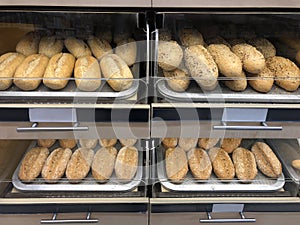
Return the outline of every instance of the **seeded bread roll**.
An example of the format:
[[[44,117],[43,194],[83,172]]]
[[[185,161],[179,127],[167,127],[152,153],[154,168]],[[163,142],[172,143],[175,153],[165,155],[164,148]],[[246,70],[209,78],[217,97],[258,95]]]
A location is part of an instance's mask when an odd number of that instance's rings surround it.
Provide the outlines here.
[[[101,147],[96,153],[93,160],[92,167],[92,175],[97,182],[106,182],[111,176],[113,172],[115,164],[115,162],[117,154],[117,150],[113,147]]]
[[[257,174],[257,168],[255,159],[254,154],[250,151],[244,148],[239,147],[233,151],[232,158],[234,165],[235,169],[235,173],[238,179],[245,181],[254,180]]]
[[[188,163],[186,154],[184,150],[178,147],[174,148],[171,148],[167,149],[165,153],[166,173],[168,178],[171,182],[178,183],[183,181],[188,171]]]
[[[48,148],[40,147],[36,147],[31,149],[26,153],[26,154],[22,161],[19,171],[18,175],[20,180],[23,182],[31,182],[36,178],[38,177],[41,172],[45,162],[49,154],[49,152]]]
[[[132,66],[136,61],[137,53],[137,45],[135,40],[131,38],[127,38],[129,39],[125,39],[117,43],[117,45],[115,49],[115,54],[116,54],[125,61],[128,66]]]
[[[115,171],[116,177],[120,180],[128,181],[132,180],[136,173],[138,165],[138,151],[135,147],[131,146],[125,146],[119,150],[118,154],[116,158],[115,167]]]
[[[86,148],[92,149],[95,148],[98,142],[98,140],[96,139],[80,139],[79,142],[81,147]]]
[[[242,139],[238,138],[225,138],[221,140],[221,148],[228,153],[232,153],[236,148],[240,146]]]
[[[19,53],[10,52],[2,55],[1,54],[0,61],[0,90],[4,90],[8,89],[11,85],[13,81],[13,77],[18,66],[22,63],[25,58],[25,56]]]
[[[212,167],[210,159],[206,151],[200,148],[194,148],[189,151],[187,155],[188,155],[188,161],[189,167],[193,176],[197,179],[204,180],[209,179],[212,171]]]
[[[119,139],[120,142],[122,146],[132,146],[136,144],[137,140],[138,139]]]
[[[59,139],[59,143],[62,148],[67,148],[71,149],[75,147],[77,144],[76,140],[74,139]]]
[[[242,75],[242,63],[239,57],[233,53],[230,49],[230,48],[223,44],[212,44],[207,47],[208,52],[209,51],[212,56],[218,67],[219,72],[223,74],[224,76],[229,77],[241,77]]]
[[[180,66],[183,56],[183,52],[179,44],[175,41],[159,41],[158,48],[158,64],[162,69],[166,71],[170,71],[174,70]]]
[[[37,32],[36,32],[33,31],[28,33],[17,43],[16,48],[16,52],[17,52],[26,56],[39,53],[38,52],[38,48],[40,40],[40,34]]]
[[[198,138],[179,138],[178,145],[180,148],[187,152],[188,151],[191,149],[196,147],[198,140]]]
[[[247,42],[243,39],[239,38],[230,38],[232,39],[227,39],[227,40],[231,47],[232,46],[239,44],[244,44]]]
[[[244,43],[245,44],[238,44],[233,46],[231,50],[239,57],[242,62],[243,66],[243,67],[246,71],[250,73],[257,74],[262,71],[265,66],[265,59],[262,53],[260,52],[254,47],[248,44]]]
[[[232,161],[227,152],[220,148],[213,147],[215,148],[211,148],[208,153],[211,161],[212,162],[213,170],[216,176],[220,179],[225,180],[229,180],[234,178],[235,174],[235,169]]]
[[[47,183],[57,183],[60,178],[64,175],[67,165],[72,154],[71,150],[67,148],[66,149],[60,148],[58,148],[51,152],[45,163],[41,173],[43,178],[44,178]]]
[[[296,159],[292,161],[291,164],[295,169],[300,170],[300,159]]]
[[[170,30],[166,28],[163,28],[159,30],[159,39],[160,41],[164,41],[167,42],[172,40],[172,34]]]
[[[178,142],[178,138],[163,138],[162,141],[162,143],[165,149],[171,148],[175,148],[177,146]]]
[[[262,173],[269,177],[274,178],[278,178],[282,173],[282,166],[280,162],[272,150],[266,143],[261,142],[257,142],[252,146],[251,150],[255,157],[256,162],[259,169]]]
[[[114,54],[110,54],[106,55],[101,59],[100,64],[101,70],[104,78],[108,78],[107,82],[113,90],[118,91],[122,91],[127,89],[131,87],[133,82],[133,76],[131,72],[131,71],[127,65],[118,55]]]
[[[184,54],[185,64],[191,75],[196,81],[201,88],[205,90],[213,90],[218,84],[217,77],[218,79],[218,70],[217,66],[209,52],[204,47],[200,45],[195,45],[197,46],[191,46],[187,48],[186,49]]]
[[[199,147],[204,149],[207,150],[213,147],[219,142],[219,138],[199,138],[198,143],[198,145]]]
[[[197,30],[193,28],[186,28],[179,30],[179,32],[178,33],[181,44],[185,47],[196,45],[204,45],[204,42],[202,34]]]
[[[102,39],[92,36],[91,35],[87,41],[90,48],[94,56],[99,60],[104,56],[104,55],[113,53],[112,48],[108,41],[104,39]]]
[[[274,73],[266,66],[258,75],[248,74],[249,78],[248,82],[251,87],[255,90],[261,92],[266,93],[270,91],[272,89],[274,81]]]
[[[49,148],[53,146],[56,141],[56,139],[38,139],[38,144],[40,147],[44,147]]]
[[[225,45],[230,48],[231,48],[231,46],[223,37],[219,36],[215,36],[213,37],[212,37],[208,39],[205,40],[208,45],[213,44],[221,44]]]
[[[249,39],[248,42],[250,44],[256,48],[257,50],[261,52],[266,59],[270,57],[272,57],[276,55],[276,50],[274,46],[270,41],[265,38],[255,38],[253,39]]]
[[[268,68],[274,73],[275,79],[275,83],[282,88],[288,91],[294,91],[298,89],[300,80],[300,71],[299,69],[293,62],[286,58],[278,56],[276,56],[268,58],[266,63]]]
[[[69,52],[76,58],[79,58],[85,56],[92,55],[91,51],[88,46],[84,41],[73,37],[69,37],[64,40],[64,43]]]
[[[179,92],[184,92],[188,87],[190,83],[190,78],[188,74],[188,73],[183,70],[179,69],[176,69],[172,71],[163,71],[163,75],[168,79],[166,80],[169,87],[173,90]]]
[[[105,27],[99,28],[101,29],[97,31],[96,36],[98,38],[101,40],[102,39],[106,40],[109,43],[113,42],[112,41],[112,34],[111,27],[107,26],[103,26]]]
[[[14,84],[19,88],[26,91],[33,90],[34,90],[39,86],[41,82],[46,68],[49,60],[48,57],[45,56],[41,54],[32,54],[34,55],[27,56],[16,70],[14,76]]]
[[[42,54],[43,54],[50,58],[58,53],[62,52],[64,44],[62,39],[59,39],[55,36],[44,36],[46,37],[42,37],[39,43],[39,53]]]
[[[117,139],[99,139],[99,144],[104,147],[110,147],[114,146],[117,142]]]
[[[94,155],[94,151],[92,149],[84,148],[78,148],[72,155],[67,165],[66,172],[66,177],[71,181],[69,182],[75,183],[79,182],[86,177],[90,170]]]
[[[296,61],[299,66],[300,64],[300,50],[298,51],[297,52],[295,58]]]
[[[224,81],[224,84],[229,88],[234,91],[244,91],[247,87],[247,79],[245,74],[243,70],[240,77],[238,77],[230,79]]]
[[[77,59],[75,64],[74,73],[75,81],[77,88],[83,91],[94,91],[98,89],[100,87],[101,83],[101,75],[100,66],[96,58],[95,58],[91,56],[85,56]]]

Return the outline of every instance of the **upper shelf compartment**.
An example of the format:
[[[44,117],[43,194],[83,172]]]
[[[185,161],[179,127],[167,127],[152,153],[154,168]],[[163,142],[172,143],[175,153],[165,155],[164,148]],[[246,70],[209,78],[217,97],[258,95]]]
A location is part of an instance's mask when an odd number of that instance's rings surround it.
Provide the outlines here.
[[[153,72],[156,95],[163,101],[226,103],[226,102],[243,103],[300,103],[299,91],[300,75],[300,45],[299,24],[300,18],[298,13],[288,12],[245,11],[241,9],[237,11],[222,9],[222,11],[218,10],[179,12],[162,12],[157,14],[158,29],[151,35],[154,42],[154,68]]]

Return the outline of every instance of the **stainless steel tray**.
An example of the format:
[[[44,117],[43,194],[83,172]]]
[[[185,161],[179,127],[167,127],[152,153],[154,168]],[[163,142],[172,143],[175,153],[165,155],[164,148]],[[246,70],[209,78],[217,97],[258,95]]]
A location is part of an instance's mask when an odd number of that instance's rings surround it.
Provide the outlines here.
[[[225,192],[238,191],[245,192],[243,191],[252,192],[257,192],[276,191],[280,189],[284,186],[285,182],[285,178],[283,174],[277,179],[271,179],[259,172],[254,180],[250,183],[242,183],[240,180],[236,179],[228,181],[223,181],[219,179],[212,173],[210,179],[201,181],[193,179],[193,177],[189,171],[186,177],[182,183],[173,183],[168,180],[165,169],[165,151],[164,147],[161,146],[156,149],[157,165],[157,169],[158,179],[162,186],[167,189],[171,191],[208,191],[220,191]],[[248,139],[242,141],[241,146],[250,149],[251,145],[253,144],[254,140],[246,140]]]
[[[157,81],[157,89],[162,96],[168,99],[176,101],[183,101],[187,100],[191,101],[208,102],[220,102],[218,103],[227,102],[253,102],[276,103],[300,103],[300,88],[296,91],[292,92],[288,92],[278,86],[274,85],[269,93],[260,93],[248,86],[244,91],[240,92],[236,92],[231,90],[220,82],[219,83],[219,87],[212,91],[202,92],[200,87],[196,83],[195,81],[191,81],[189,88],[184,92],[180,93],[172,90],[167,84],[166,80],[162,78]]]
[[[19,179],[18,175],[22,160],[20,162],[12,177],[12,182],[15,188],[22,191],[103,191],[107,192],[120,191],[129,191],[137,187],[141,183],[143,174],[143,155],[141,151],[141,144],[139,140],[135,146],[139,151],[138,166],[136,174],[134,178],[129,182],[123,182],[117,179],[115,173],[113,173],[109,181],[105,183],[98,183],[94,180],[90,171],[86,178],[79,183],[73,184],[69,182],[65,175],[58,183],[52,184],[46,183],[42,177],[38,177],[34,182],[30,183],[24,183]],[[60,147],[56,141],[55,145],[50,148],[50,151],[56,149],[54,148]],[[35,141],[28,147],[28,150],[37,145]],[[115,147],[118,151],[122,146],[118,142]],[[94,150],[97,151],[100,147],[98,144]]]

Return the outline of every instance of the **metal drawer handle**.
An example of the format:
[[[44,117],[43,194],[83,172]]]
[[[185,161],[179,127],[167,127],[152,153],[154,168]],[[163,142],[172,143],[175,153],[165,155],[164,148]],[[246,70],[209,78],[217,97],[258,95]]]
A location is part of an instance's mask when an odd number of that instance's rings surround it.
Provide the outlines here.
[[[245,218],[244,214],[242,213],[244,212],[239,212],[239,213],[241,217],[242,218],[234,219],[213,219],[211,215],[211,212],[207,212],[207,215],[208,219],[199,219],[200,223],[243,223],[256,222],[256,219],[254,218]]]
[[[16,129],[18,133],[19,132],[45,132],[52,131],[50,132],[72,131],[88,131],[89,129],[89,127],[79,127],[79,123],[75,123],[73,127],[38,127],[38,123],[33,123],[31,127],[19,127]]]
[[[99,221],[99,219],[91,219],[91,214],[92,213],[88,212],[86,219],[69,219],[63,220],[65,219],[60,220],[56,219],[57,215],[57,213],[54,213],[52,219],[48,220],[44,220],[44,219],[41,220],[41,224],[61,224],[78,223],[98,223]]]
[[[215,125],[213,128],[217,130],[277,130],[279,131],[283,129],[282,126],[269,126],[264,122],[261,123],[261,126],[242,126],[244,125],[238,126],[228,125],[224,122],[222,122],[222,125]]]

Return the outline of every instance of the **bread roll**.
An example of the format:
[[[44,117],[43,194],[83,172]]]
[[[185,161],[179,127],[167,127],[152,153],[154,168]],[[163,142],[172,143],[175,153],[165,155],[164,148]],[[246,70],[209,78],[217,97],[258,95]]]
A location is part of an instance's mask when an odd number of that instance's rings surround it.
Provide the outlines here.
[[[245,44],[238,44],[233,46],[232,49],[233,53],[235,53],[240,59],[242,61],[243,67],[246,71],[250,73],[257,74],[261,72],[265,66],[265,59],[262,53],[260,52],[254,47],[248,44],[244,43]]]
[[[87,41],[90,48],[94,56],[99,60],[104,56],[104,55],[113,53],[112,48],[107,40],[98,38],[91,35]]]
[[[44,36],[46,37],[42,37],[39,43],[39,53],[42,54],[43,54],[50,58],[58,53],[62,52],[64,44],[62,39],[59,39],[55,36]]]
[[[188,161],[189,167],[194,178],[202,180],[209,179],[212,171],[212,167],[211,162],[208,155],[206,151],[200,148],[193,148],[195,149],[191,149],[188,153]]]
[[[248,42],[250,44],[256,48],[257,50],[261,52],[266,59],[270,57],[272,57],[276,55],[276,50],[274,46],[270,41],[265,38],[255,38],[253,39],[249,39]]]
[[[163,70],[168,71],[174,70],[180,66],[183,56],[183,52],[181,48],[177,42],[175,41],[169,41],[167,42],[163,41],[159,41],[158,48],[158,64]]]
[[[45,72],[43,81],[44,85],[45,85],[51,89],[56,90],[63,89],[67,84],[69,80],[69,79],[72,75],[75,62],[75,60],[74,56],[68,53],[58,53],[51,58],[49,62]]]
[[[165,149],[171,148],[175,148],[177,146],[178,142],[178,138],[163,138],[162,141],[162,143]]]
[[[115,164],[115,162],[117,154],[117,150],[113,147],[101,147],[96,153],[93,160],[92,167],[92,175],[97,182],[106,182],[111,176],[113,172]]]
[[[291,165],[296,169],[300,170],[300,159],[296,159],[292,161]]]
[[[184,92],[188,87],[190,83],[190,79],[188,73],[183,70],[179,69],[176,69],[172,71],[163,71],[163,75],[167,78],[166,80],[169,87],[173,90],[179,92]]]
[[[20,180],[23,182],[31,182],[36,178],[38,177],[41,172],[45,162],[49,154],[49,152],[48,148],[40,147],[36,147],[29,150],[24,157],[21,164],[18,175]]]
[[[94,91],[98,89],[100,87],[101,83],[101,77],[100,66],[96,58],[95,58],[91,56],[85,56],[77,59],[75,64],[74,73],[75,81],[77,88],[83,91]]]
[[[288,91],[294,91],[298,89],[300,80],[300,71],[299,69],[293,62],[286,58],[278,56],[273,56],[275,57],[268,58],[266,62],[268,68],[274,73],[275,79],[275,83],[282,88]]]
[[[71,149],[75,147],[77,144],[76,140],[74,139],[59,139],[59,143],[62,148],[67,148]]]
[[[296,37],[292,37],[289,33],[289,35],[286,35],[279,38],[281,42],[282,42],[287,45],[287,46],[296,50],[300,50],[300,40],[297,36],[297,39]]]
[[[243,39],[239,38],[230,38],[232,39],[227,39],[228,43],[232,46],[239,44],[244,44],[247,42]]]
[[[92,55],[91,51],[88,46],[84,41],[73,37],[69,37],[64,40],[64,43],[68,51],[76,58],[80,58],[80,57]]]
[[[257,142],[252,146],[251,150],[255,157],[256,162],[259,169],[263,174],[269,177],[274,178],[278,178],[282,173],[282,166],[280,162],[272,150],[266,143],[261,142]]]
[[[99,139],[99,144],[104,147],[110,147],[114,146],[117,142],[117,139]]]
[[[249,84],[254,90],[265,93],[269,92],[272,88],[274,81],[274,73],[266,66],[260,73],[256,75],[248,74],[250,76],[248,82]]]
[[[213,44],[221,44],[225,45],[230,48],[231,48],[231,46],[223,37],[219,36],[215,36],[211,38],[205,40],[208,45]]]
[[[131,38],[120,41],[120,42],[117,43],[117,45],[115,49],[115,54],[116,54],[125,61],[128,66],[132,66],[136,61],[137,53],[137,45],[135,40]]]
[[[48,57],[45,56],[41,54],[32,54],[34,55],[27,56],[25,59],[16,70],[14,76],[14,84],[19,88],[26,91],[33,90],[34,90],[39,86],[41,82],[46,68],[49,60]]]
[[[160,41],[164,41],[167,42],[172,40],[172,34],[170,30],[166,28],[163,28],[159,30],[159,39]]]
[[[196,147],[198,140],[198,138],[179,138],[178,145],[181,148],[185,151],[189,151],[191,149]]]
[[[202,46],[200,45],[196,45],[198,46],[191,46],[187,48],[186,49],[184,54],[185,64],[191,75],[196,81],[201,88],[205,90],[213,90],[218,84],[217,77],[218,79],[218,70],[217,66],[209,52]]]
[[[220,148],[213,147],[215,148],[211,148],[208,153],[211,161],[212,162],[213,170],[216,176],[221,179],[224,180],[229,180],[234,178],[235,174],[235,169],[232,161],[227,152]]]
[[[66,172],[66,176],[70,181],[71,182],[79,182],[86,177],[90,170],[94,155],[94,151],[92,149],[84,148],[78,148],[72,155],[67,165]]]
[[[22,63],[25,58],[25,56],[19,53],[17,53],[9,52],[2,55],[1,54],[0,61],[0,90],[4,90],[8,89],[11,85],[13,81],[13,77],[18,66]]]
[[[114,33],[113,37],[114,41],[115,45],[116,44],[125,39],[127,39],[131,37],[132,35],[131,31],[128,29],[124,27],[123,26],[124,30],[115,30]]]
[[[108,54],[103,57],[100,62],[101,72],[102,70],[103,76],[104,78],[108,78],[107,82],[113,90],[118,91],[122,91],[127,89],[131,87],[133,82],[133,76],[131,72],[131,71],[127,65],[118,55],[114,54]]]
[[[16,48],[16,52],[17,52],[26,56],[27,56],[38,53],[38,50],[40,39],[41,38],[39,33],[34,31],[28,33],[17,43]]]
[[[209,149],[213,147],[219,142],[219,138],[199,138],[198,142],[198,146],[201,148],[205,149],[205,150]]]
[[[38,139],[38,145],[41,147],[49,148],[51,147],[55,144],[56,140],[57,139]]]
[[[138,151],[135,147],[131,146],[126,146],[122,148],[121,148],[118,153],[115,164],[115,172],[116,176],[119,180],[123,180],[128,181],[132,180],[136,173],[138,165]]]
[[[234,91],[244,91],[247,87],[247,79],[245,74],[244,71],[242,71],[241,76],[236,78],[229,79],[224,81],[224,84],[229,88]]]
[[[232,153],[236,148],[240,146],[242,139],[238,138],[225,138],[221,140],[221,148],[227,152],[228,153]]]
[[[58,148],[51,152],[45,163],[41,173],[43,178],[44,178],[47,183],[55,183],[64,175],[67,165],[72,154],[71,150],[67,148],[66,149],[60,148]]]
[[[137,140],[138,139],[119,139],[120,142],[122,146],[134,146],[136,144]]]
[[[100,40],[103,39],[107,41],[109,43],[113,42],[112,41],[112,34],[111,27],[107,27],[109,26],[100,28],[100,30],[96,33],[96,37],[100,39]]]
[[[98,140],[96,139],[80,139],[79,142],[81,147],[91,149],[95,148],[98,142]]]
[[[300,62],[300,50],[298,51],[297,52],[295,58],[296,61],[299,66]]]
[[[186,154],[184,150],[178,147],[174,148],[170,148],[166,150],[165,154],[166,172],[168,179],[172,182],[178,183],[183,181],[188,171],[188,163]]]
[[[197,30],[193,28],[186,28],[179,30],[179,32],[178,33],[181,44],[185,47],[187,47],[195,45],[204,45],[204,42],[202,34]]]
[[[235,169],[235,173],[238,179],[245,181],[252,180],[254,180],[257,174],[257,168],[255,158],[252,152],[244,148],[238,147],[240,148],[237,148],[233,151],[232,158],[234,165]]]

